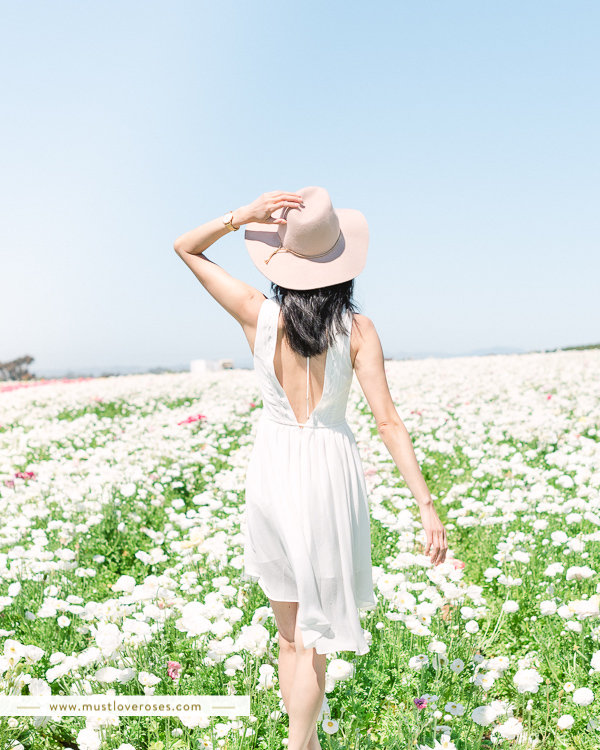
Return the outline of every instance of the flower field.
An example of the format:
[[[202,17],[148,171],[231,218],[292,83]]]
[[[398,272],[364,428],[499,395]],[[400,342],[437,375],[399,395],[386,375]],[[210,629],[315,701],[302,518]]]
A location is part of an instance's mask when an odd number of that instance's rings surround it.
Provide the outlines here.
[[[0,392],[0,702],[3,694],[251,695],[251,715],[230,720],[196,714],[173,717],[116,717],[108,721],[73,717],[0,718],[0,748],[162,750],[185,748],[285,748],[288,721],[278,689],[276,624],[260,587],[238,579],[243,564],[245,472],[262,403],[252,371],[233,370],[198,376],[187,374],[139,375],[66,382]],[[373,575],[378,607],[360,614],[371,651],[360,658],[349,652],[330,654],[319,733],[322,747],[334,750],[518,747],[597,749],[600,738],[600,351],[581,351],[385,363],[397,411],[410,432],[422,470],[449,534],[450,554],[445,564],[433,568],[422,552],[423,535],[415,503],[381,441],[357,380],[353,383],[347,416],[360,450],[370,495]]]

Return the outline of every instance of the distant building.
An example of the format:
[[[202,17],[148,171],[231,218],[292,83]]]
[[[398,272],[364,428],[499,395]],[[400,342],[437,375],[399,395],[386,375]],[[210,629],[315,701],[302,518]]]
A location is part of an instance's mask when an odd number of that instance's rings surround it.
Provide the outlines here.
[[[192,360],[190,366],[190,372],[193,374],[200,374],[209,372],[213,372],[225,369],[234,369],[234,361],[230,359],[209,360],[203,359]]]

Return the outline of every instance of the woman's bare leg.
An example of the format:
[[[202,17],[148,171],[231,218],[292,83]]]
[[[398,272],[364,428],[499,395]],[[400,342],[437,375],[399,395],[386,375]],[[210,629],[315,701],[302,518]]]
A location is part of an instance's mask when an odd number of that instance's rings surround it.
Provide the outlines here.
[[[317,654],[314,648],[304,649],[301,633],[296,623],[298,602],[279,602],[270,600],[279,632],[279,682],[283,700],[289,717],[289,735],[288,750],[321,750],[316,728],[316,722],[322,706],[324,694],[326,662],[326,656]]]

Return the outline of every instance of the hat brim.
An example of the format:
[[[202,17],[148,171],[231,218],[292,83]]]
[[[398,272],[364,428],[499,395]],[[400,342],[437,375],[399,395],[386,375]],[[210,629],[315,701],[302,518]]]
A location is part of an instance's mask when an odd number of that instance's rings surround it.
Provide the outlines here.
[[[305,290],[334,285],[354,278],[361,273],[365,266],[368,249],[368,224],[364,215],[356,209],[334,209],[339,221],[341,234],[334,248],[324,256],[312,259],[300,257],[289,252],[281,251],[273,255],[267,263],[265,262],[279,245],[278,225],[253,222],[247,224],[245,232],[245,242],[251,258],[258,270],[268,279],[281,287],[298,290]],[[272,216],[279,219],[282,211],[278,210]]]

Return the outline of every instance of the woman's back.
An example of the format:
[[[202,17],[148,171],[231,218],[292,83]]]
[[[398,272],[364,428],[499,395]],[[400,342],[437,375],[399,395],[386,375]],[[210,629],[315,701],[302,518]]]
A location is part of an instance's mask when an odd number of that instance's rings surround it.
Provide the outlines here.
[[[254,352],[255,371],[262,394],[266,418],[298,428],[335,426],[345,422],[345,413],[353,372],[350,350],[350,334],[338,333],[329,349],[314,357],[301,357],[290,348],[283,336],[283,323],[278,301],[273,297],[264,300],[258,316]],[[348,332],[352,330],[352,314],[346,310],[345,321]]]
[[[303,424],[306,420],[306,358],[291,349],[284,335],[284,326],[281,314],[279,318],[274,358],[275,376],[285,392],[291,407],[299,423]],[[327,350],[318,355],[310,357],[309,368],[309,409],[312,410],[319,402],[322,396],[325,377]]]

